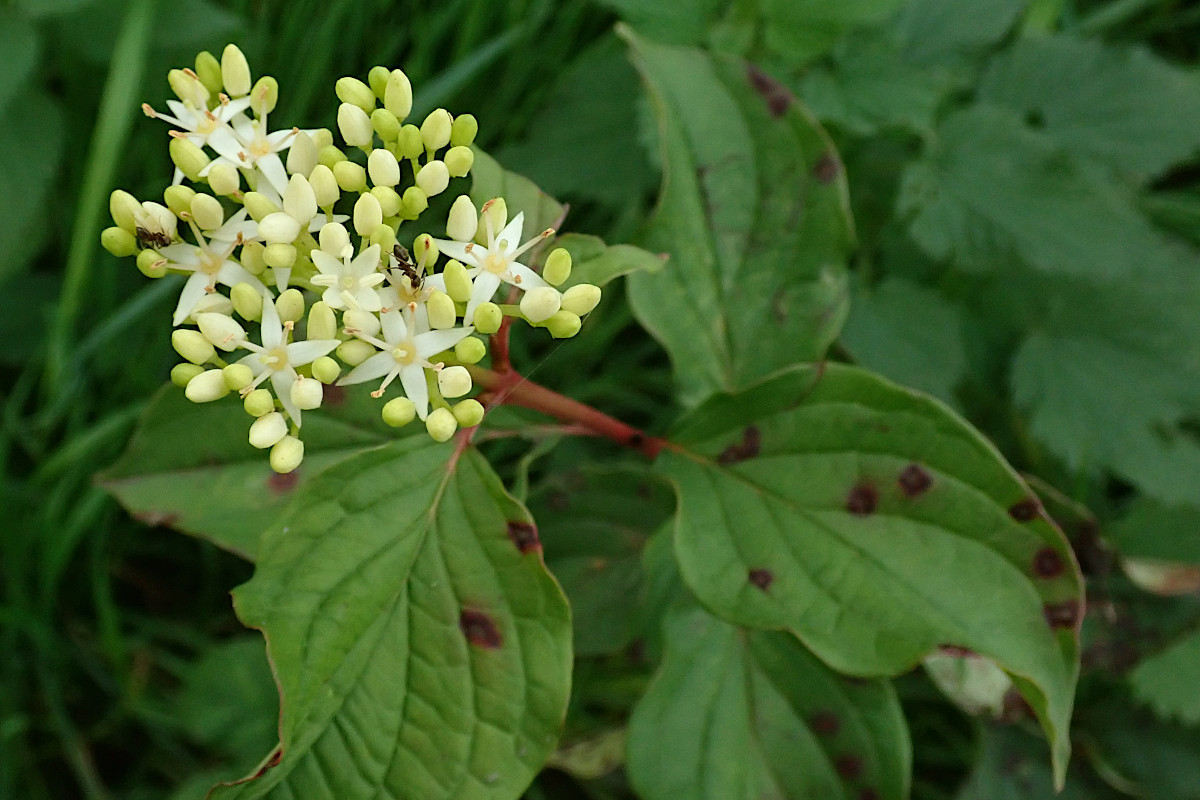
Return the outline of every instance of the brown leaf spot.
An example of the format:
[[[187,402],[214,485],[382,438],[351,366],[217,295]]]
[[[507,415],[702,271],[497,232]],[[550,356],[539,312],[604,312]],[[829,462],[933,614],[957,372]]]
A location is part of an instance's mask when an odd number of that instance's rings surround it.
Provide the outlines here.
[[[848,754],[843,754],[835,758],[834,763],[835,769],[840,777],[847,780],[857,778],[862,774],[863,766],[862,760],[856,756]]]
[[[964,658],[967,657],[972,657],[976,655],[972,650],[961,646],[950,644],[943,644],[938,646],[938,653],[942,655]]]
[[[809,718],[809,727],[815,733],[822,736],[833,736],[840,730],[840,719],[831,711],[823,710],[815,713]]]
[[[788,89],[769,75],[753,64],[747,64],[747,74],[751,87],[765,99],[769,112],[773,117],[778,118],[784,114],[794,99]]]
[[[294,489],[298,483],[299,477],[299,469],[283,474],[272,471],[268,479],[268,486],[271,491],[276,494],[284,494]]]
[[[751,425],[744,429],[742,442],[728,446],[718,456],[717,463],[723,465],[730,465],[758,456],[761,449],[761,434],[757,426]]]
[[[1019,522],[1030,522],[1038,517],[1041,511],[1040,503],[1035,497],[1028,497],[1013,504],[1008,511],[1009,515],[1015,520]]]
[[[282,756],[282,749],[276,749],[270,756],[267,762],[255,773],[254,778],[258,778],[262,776],[270,769],[276,766],[281,762]]]
[[[879,498],[878,490],[870,484],[863,483],[855,486],[851,489],[846,501],[846,510],[857,516],[868,516],[876,510]]]
[[[763,568],[754,568],[749,570],[748,577],[749,582],[759,589],[765,592],[773,582],[774,576],[770,570]]]
[[[469,609],[464,609],[460,615],[460,627],[468,642],[473,645],[485,649],[498,649],[502,643],[502,637],[492,618],[481,611]]]
[[[322,402],[325,406],[338,407],[344,404],[347,394],[347,388],[334,384],[324,386]]]
[[[1033,572],[1038,578],[1049,579],[1057,577],[1064,572],[1065,566],[1061,556],[1053,547],[1044,547],[1035,554],[1033,561]]]
[[[840,164],[837,158],[832,153],[827,151],[820,156],[812,168],[813,177],[822,184],[829,184],[837,178],[841,170]]]
[[[1080,604],[1076,601],[1071,600],[1062,602],[1046,604],[1043,609],[1045,618],[1051,628],[1069,628],[1077,626],[1080,616]]]
[[[507,531],[510,539],[521,553],[525,554],[535,550],[540,550],[541,546],[536,527],[531,523],[526,521],[512,520],[507,523]]]
[[[933,483],[931,475],[922,467],[915,462],[907,466],[898,477],[898,484],[901,491],[906,497],[914,498],[930,489]]]
[[[863,789],[858,793],[857,800],[880,800],[881,796],[875,789],[869,787]]]

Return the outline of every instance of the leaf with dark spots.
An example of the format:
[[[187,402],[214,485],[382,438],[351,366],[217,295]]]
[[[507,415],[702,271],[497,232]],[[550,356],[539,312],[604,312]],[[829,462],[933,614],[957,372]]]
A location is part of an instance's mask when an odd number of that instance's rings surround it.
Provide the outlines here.
[[[831,184],[841,173],[841,163],[839,158],[832,152],[827,151],[818,158],[812,169],[813,177],[821,184]]]
[[[879,501],[879,491],[871,484],[858,484],[853,487],[847,497],[845,507],[848,512],[856,516],[868,516],[874,513]]]
[[[914,498],[922,494],[931,488],[934,482],[930,473],[918,464],[914,463],[908,465],[901,473],[898,479],[898,484],[901,491],[906,497]]]
[[[765,591],[769,588],[774,579],[774,575],[770,570],[763,568],[754,568],[749,571],[748,575],[748,579],[750,583],[760,590]]]
[[[840,729],[840,720],[836,713],[829,710],[820,710],[809,717],[809,728],[815,733],[822,736],[832,736],[837,734]]]
[[[1015,503],[1009,508],[1009,515],[1015,520],[1019,522],[1029,522],[1038,518],[1041,513],[1041,506],[1038,500],[1034,497],[1030,496]]]
[[[270,490],[277,494],[284,494],[293,491],[298,484],[300,477],[300,471],[297,469],[287,473],[279,473],[272,471],[268,472],[267,483]]]
[[[468,642],[477,647],[485,649],[496,649],[502,646],[502,637],[493,619],[484,612],[471,609],[464,609],[460,616],[459,625]]]
[[[769,75],[756,65],[748,62],[746,68],[747,75],[751,88],[763,97],[772,117],[779,118],[785,113],[795,99],[789,89]]]
[[[729,465],[758,456],[761,448],[761,433],[756,426],[750,425],[744,429],[742,442],[731,445],[721,452],[717,459],[718,464]]]
[[[530,522],[518,520],[510,520],[507,525],[508,537],[522,554],[541,550],[541,544],[539,540],[536,526]]]
[[[1033,561],[1033,572],[1040,578],[1049,579],[1059,577],[1065,570],[1065,565],[1061,554],[1052,547],[1046,547],[1039,550],[1035,555]]]
[[[862,774],[863,768],[863,763],[861,758],[857,756],[849,754],[844,754],[836,757],[834,761],[834,767],[841,778],[848,780],[852,780],[857,778]]]
[[[1077,628],[1081,620],[1081,604],[1074,600],[1048,604],[1044,608],[1045,619],[1051,628]]]

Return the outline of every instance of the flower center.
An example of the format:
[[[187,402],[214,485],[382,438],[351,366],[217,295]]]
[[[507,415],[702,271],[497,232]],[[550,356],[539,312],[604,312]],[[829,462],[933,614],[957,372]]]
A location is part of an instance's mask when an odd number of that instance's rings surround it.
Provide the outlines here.
[[[214,276],[220,272],[225,260],[224,255],[204,249],[199,260],[199,269],[206,274]]]
[[[498,275],[503,274],[508,268],[510,261],[502,255],[497,253],[490,253],[484,261],[483,266],[486,270]]]
[[[345,290],[352,292],[358,288],[358,279],[352,276],[344,276],[342,279],[342,284]]]
[[[413,363],[416,357],[416,353],[415,348],[405,345],[399,345],[391,350],[391,354],[395,361],[400,364],[407,365]]]
[[[289,365],[286,349],[284,346],[279,346],[263,352],[260,357],[263,364],[269,369],[276,371],[286,369]]]

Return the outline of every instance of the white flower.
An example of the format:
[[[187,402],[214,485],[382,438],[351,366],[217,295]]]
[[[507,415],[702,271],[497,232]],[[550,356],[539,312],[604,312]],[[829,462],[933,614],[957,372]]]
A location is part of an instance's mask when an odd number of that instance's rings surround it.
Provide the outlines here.
[[[380,245],[376,244],[367,248],[352,260],[348,256],[339,259],[317,248],[310,253],[314,266],[321,272],[310,279],[312,285],[326,287],[322,299],[333,309],[359,309],[370,312],[379,311],[382,307],[381,298],[374,288],[385,280],[384,274],[378,271],[380,252]]]
[[[203,177],[216,163],[228,163],[238,168],[256,172],[255,188],[260,191],[263,181],[272,188],[280,198],[287,191],[288,177],[283,161],[278,154],[289,147],[295,135],[301,131],[297,128],[267,133],[267,117],[265,113],[260,119],[251,119],[241,115],[230,120],[230,124],[214,131],[209,137],[207,143],[220,154],[221,158],[216,159],[200,173]]]
[[[244,209],[232,217],[207,240],[195,224],[191,225],[198,244],[173,244],[159,249],[159,253],[168,259],[168,268],[192,272],[182,291],[173,316],[173,324],[177,326],[183,322],[206,294],[214,293],[217,282],[231,288],[239,282],[246,282],[261,292],[266,292],[265,286],[253,275],[231,258],[233,251],[243,243],[242,232],[247,230]]]
[[[484,206],[482,215],[486,228],[488,244],[485,249],[474,243],[435,239],[440,252],[463,263],[469,276],[474,279],[472,291],[464,316],[464,324],[471,324],[475,310],[479,304],[490,300],[502,282],[525,290],[550,286],[540,276],[528,267],[515,260],[554,232],[549,229],[519,246],[523,223],[522,211],[496,235],[487,209],[490,203]]]
[[[217,131],[223,129],[244,112],[250,106],[250,98],[246,96],[233,101],[222,95],[220,104],[210,111],[206,108],[198,108],[190,103],[167,99],[166,103],[173,115],[164,114],[156,111],[146,103],[142,105],[143,112],[149,117],[162,120],[186,132],[182,135],[200,147],[209,145],[209,139]]]
[[[411,305],[407,311],[408,321],[395,309],[381,314],[383,340],[357,333],[360,338],[377,347],[382,351],[368,358],[338,382],[339,385],[349,385],[384,378],[380,388],[371,394],[375,397],[380,397],[392,381],[398,377],[406,395],[414,403],[418,415],[423,421],[428,415],[429,395],[425,372],[428,369],[438,370],[442,366],[429,363],[428,358],[453,346],[474,331],[470,327],[418,332]]]

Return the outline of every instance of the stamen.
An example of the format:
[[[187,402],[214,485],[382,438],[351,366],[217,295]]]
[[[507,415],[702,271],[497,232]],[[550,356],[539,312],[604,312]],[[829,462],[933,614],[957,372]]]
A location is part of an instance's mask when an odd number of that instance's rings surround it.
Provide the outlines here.
[[[143,103],[141,106],[143,113],[148,117],[153,119],[157,119],[157,114],[151,106],[147,103]]]
[[[510,257],[514,259],[547,238],[554,235],[555,229],[547,229],[539,235],[531,239],[515,251]]]
[[[182,69],[183,73],[189,77],[194,79],[198,79],[198,77],[194,70],[188,67]]]

